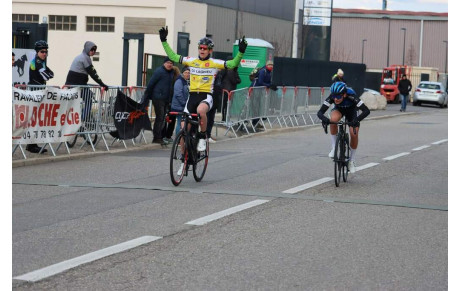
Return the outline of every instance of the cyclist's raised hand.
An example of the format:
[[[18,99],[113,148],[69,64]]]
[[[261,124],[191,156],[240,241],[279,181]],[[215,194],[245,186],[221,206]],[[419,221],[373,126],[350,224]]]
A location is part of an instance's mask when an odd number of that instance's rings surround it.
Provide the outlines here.
[[[168,31],[168,27],[166,25],[166,29],[165,27],[162,27],[159,31],[160,38],[161,42],[166,42],[167,40]]]
[[[239,52],[244,53],[248,44],[247,43],[246,39],[245,41],[245,37],[244,35],[242,39],[239,39],[238,44],[239,48]]]

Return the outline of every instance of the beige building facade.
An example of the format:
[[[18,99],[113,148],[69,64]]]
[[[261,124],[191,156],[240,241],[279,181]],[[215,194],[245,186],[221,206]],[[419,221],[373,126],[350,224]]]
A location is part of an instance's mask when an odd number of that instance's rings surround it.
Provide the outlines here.
[[[48,35],[49,50],[48,65],[54,71],[55,77],[47,84],[60,86],[64,85],[67,74],[73,59],[82,52],[84,43],[91,40],[97,45],[99,54],[93,64],[101,78],[107,85],[121,86],[122,74],[123,42],[124,33],[145,33],[144,53],[165,55],[158,34],[159,28],[164,25],[168,26],[169,32],[168,42],[173,49],[177,47],[177,31],[184,31],[190,33],[190,42],[195,43],[206,34],[207,5],[193,2],[174,0],[116,0],[94,1],[82,0],[78,1],[60,0],[43,0],[39,1],[31,0],[12,0],[12,14],[38,15],[39,23],[47,22],[49,26]],[[128,86],[136,86],[138,40],[129,40]],[[190,45],[190,55],[197,55],[197,47]],[[76,23],[72,23],[72,19],[64,16],[76,16]],[[89,83],[95,83],[91,79]]]

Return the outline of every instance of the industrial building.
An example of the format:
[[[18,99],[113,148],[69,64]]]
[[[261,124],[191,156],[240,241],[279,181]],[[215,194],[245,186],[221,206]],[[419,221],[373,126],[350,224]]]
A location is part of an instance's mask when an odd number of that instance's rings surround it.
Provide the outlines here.
[[[180,54],[197,55],[197,41],[205,35],[212,37],[215,43],[215,56],[220,57],[231,54],[234,40],[242,36],[262,39],[271,43],[275,49],[275,57],[305,57],[302,36],[308,34],[308,27],[298,20],[304,13],[296,0],[279,1],[275,0],[260,1],[218,0],[189,1],[179,0],[110,0],[100,1],[40,0],[12,0],[13,32],[13,48],[25,47],[33,48],[34,37],[30,24],[47,26],[47,40],[50,46],[48,64],[55,74],[55,78],[50,81],[49,85],[63,85],[72,60],[82,51],[84,42],[90,40],[97,44],[98,52],[92,62],[104,82],[109,85],[144,85],[149,71],[160,65],[159,60],[165,55],[158,36],[159,28],[166,25],[169,29],[168,43]],[[404,52],[405,64],[443,68],[447,65],[447,13],[426,13],[398,11],[333,9],[330,51],[330,61],[364,63],[370,68],[379,69],[388,64],[401,64]]]

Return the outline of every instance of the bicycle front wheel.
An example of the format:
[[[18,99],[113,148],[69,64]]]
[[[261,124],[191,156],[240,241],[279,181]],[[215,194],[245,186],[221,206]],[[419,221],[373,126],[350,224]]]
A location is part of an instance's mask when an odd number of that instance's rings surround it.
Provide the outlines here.
[[[342,170],[342,162],[340,158],[341,158],[341,145],[342,135],[338,134],[335,147],[334,156],[334,173],[335,183],[336,187],[339,187],[341,178]]]
[[[171,151],[170,160],[170,177],[173,184],[177,187],[181,182],[186,172],[188,159],[187,156],[187,150],[185,140],[185,134],[183,130],[181,130],[174,140]]]
[[[206,150],[204,151],[199,152],[194,149],[195,154],[193,166],[193,172],[194,178],[196,182],[200,182],[203,178],[206,171],[208,162],[209,154],[209,141],[210,140],[206,139]]]

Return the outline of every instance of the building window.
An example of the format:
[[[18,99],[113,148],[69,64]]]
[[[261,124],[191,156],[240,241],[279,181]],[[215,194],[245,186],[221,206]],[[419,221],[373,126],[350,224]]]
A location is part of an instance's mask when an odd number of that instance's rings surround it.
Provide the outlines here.
[[[87,17],[86,18],[86,31],[99,32],[114,32],[115,22],[115,18],[113,17],[101,17],[89,16]]]
[[[49,30],[55,30],[72,31],[76,31],[76,28],[77,16],[57,15],[49,15]]]
[[[12,14],[12,22],[31,23],[39,23],[39,15],[37,14]]]

